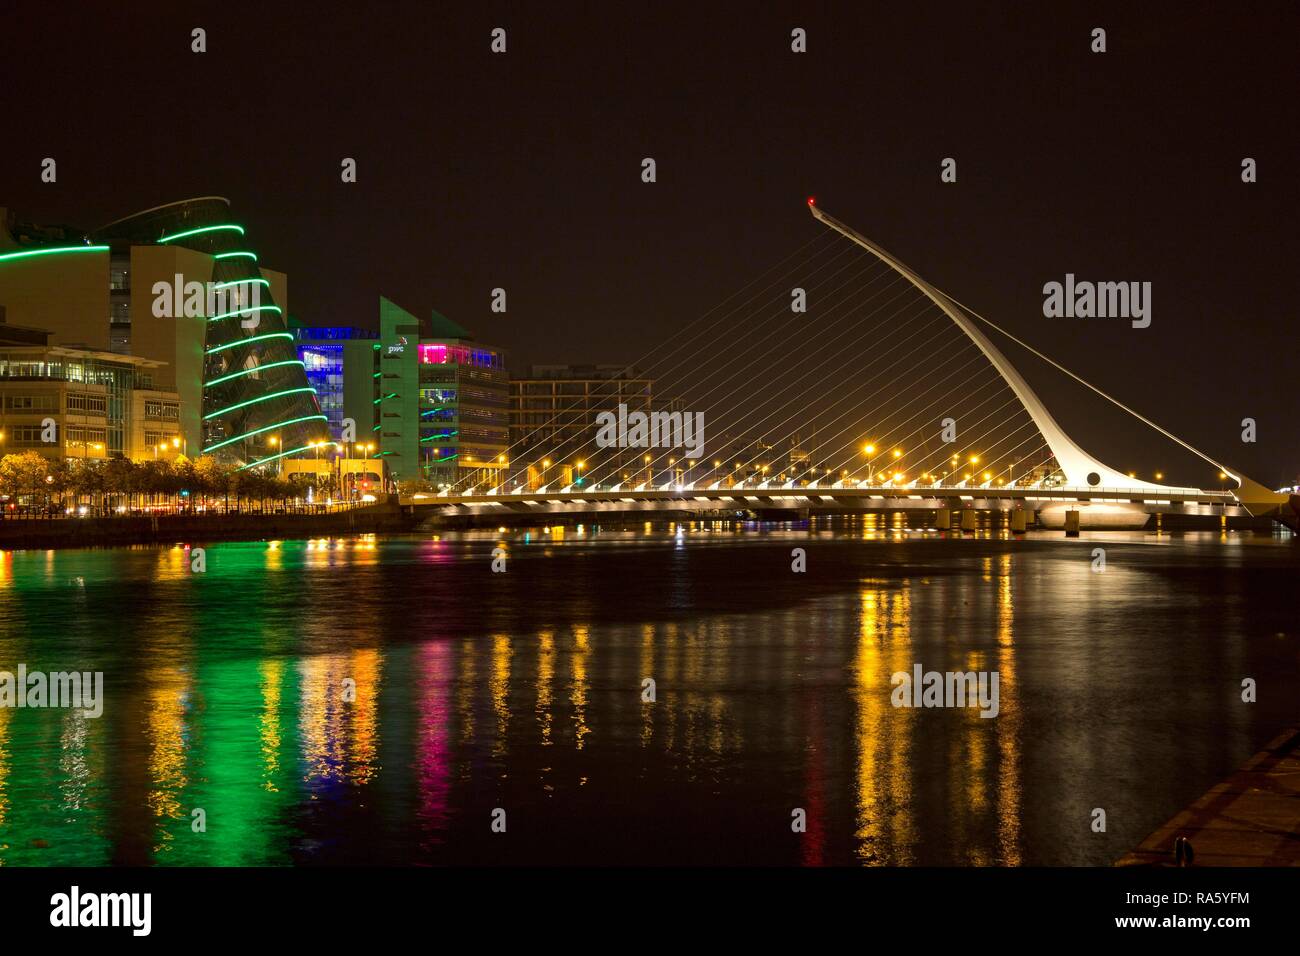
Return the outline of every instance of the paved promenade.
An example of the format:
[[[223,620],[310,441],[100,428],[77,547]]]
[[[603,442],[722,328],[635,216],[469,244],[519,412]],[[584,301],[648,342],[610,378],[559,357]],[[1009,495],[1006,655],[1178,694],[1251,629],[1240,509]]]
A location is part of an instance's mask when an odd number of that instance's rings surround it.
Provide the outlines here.
[[[1136,849],[1122,858],[1117,865],[1174,865],[1174,842],[1177,836],[1187,837],[1194,851],[1194,866],[1300,866],[1300,729],[1292,728],[1278,736],[1229,778],[1220,783],[1149,836]]]

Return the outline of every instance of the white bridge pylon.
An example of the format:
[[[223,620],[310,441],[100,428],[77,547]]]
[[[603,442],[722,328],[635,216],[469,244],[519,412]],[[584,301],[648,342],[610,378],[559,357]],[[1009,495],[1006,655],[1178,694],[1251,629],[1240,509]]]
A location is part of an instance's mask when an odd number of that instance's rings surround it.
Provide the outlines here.
[[[1133,489],[1149,492],[1175,492],[1173,487],[1132,477],[1105,464],[1085,451],[1065,433],[1033,390],[1009,361],[966,315],[967,308],[929,283],[887,251],[822,210],[810,198],[808,205],[814,218],[869,252],[906,279],[943,311],[982,352],[1024,406],[1055,458],[1068,486],[1082,489],[1103,487]],[[1226,474],[1239,484],[1234,494],[1244,506],[1248,501],[1254,508],[1268,508],[1285,502],[1286,498],[1243,476],[1178,438],[1003,330],[997,330],[1072,378]]]

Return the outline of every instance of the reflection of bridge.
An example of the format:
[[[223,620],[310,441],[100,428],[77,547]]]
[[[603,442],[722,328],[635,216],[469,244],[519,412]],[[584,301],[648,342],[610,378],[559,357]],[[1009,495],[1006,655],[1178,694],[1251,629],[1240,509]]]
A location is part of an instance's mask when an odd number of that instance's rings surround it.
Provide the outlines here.
[[[1270,516],[1296,528],[1296,509],[1285,494],[1275,493],[1173,435],[931,285],[885,250],[808,202],[815,219],[872,256],[894,283],[903,280],[927,307],[953,323],[996,372],[1028,418],[1055,466],[1050,477],[1031,473],[990,481],[990,475],[966,475],[964,480],[927,473],[911,480],[900,474],[893,483],[875,481],[869,467],[866,481],[816,479],[816,468],[788,480],[728,479],[705,484],[676,478],[666,483],[654,482],[652,456],[646,455],[648,476],[639,482],[616,474],[556,487],[525,488],[498,475],[488,485],[454,488],[443,493],[403,497],[403,506],[449,515],[607,515],[636,512],[842,513],[921,510],[939,512],[939,526],[946,526],[950,509],[1011,512],[1014,526],[1022,527],[1026,513],[1034,513],[1040,523],[1052,526],[1068,511],[1078,511],[1085,526],[1143,523],[1150,514],[1182,515],[1197,519]],[[1230,491],[1175,487],[1137,478],[1110,467],[1085,451],[1067,435],[1021,375],[983,331],[997,332],[1214,468],[1238,486]],[[892,324],[906,326],[911,320],[903,319]]]

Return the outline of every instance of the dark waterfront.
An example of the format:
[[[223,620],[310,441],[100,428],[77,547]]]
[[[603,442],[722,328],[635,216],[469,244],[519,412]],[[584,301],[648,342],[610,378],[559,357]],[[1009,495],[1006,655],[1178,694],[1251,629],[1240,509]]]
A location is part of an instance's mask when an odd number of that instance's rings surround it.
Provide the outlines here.
[[[0,865],[387,863],[1109,864],[1241,763],[1300,714],[1300,631],[1294,610],[1300,547],[1290,535],[1244,534],[942,537],[881,518],[831,526],[695,524],[211,544],[200,575],[183,547],[0,552],[0,670],[105,672],[104,716],[59,709],[0,709]],[[929,670],[997,670],[1001,680],[999,716],[983,720],[974,709],[895,709],[889,676],[919,663]],[[491,573],[492,550],[506,541],[508,572]],[[1258,680],[1258,704],[1241,703],[1241,678]],[[1090,832],[1092,808],[1107,810],[1107,833]],[[807,549],[807,573],[790,572],[794,547]],[[807,810],[807,833],[790,832],[794,807]],[[657,701],[641,702],[642,678],[656,680]],[[507,811],[507,833],[490,831],[496,807]],[[191,832],[193,809],[206,811],[207,833]],[[1106,548],[1106,571],[1092,572],[1094,547]]]

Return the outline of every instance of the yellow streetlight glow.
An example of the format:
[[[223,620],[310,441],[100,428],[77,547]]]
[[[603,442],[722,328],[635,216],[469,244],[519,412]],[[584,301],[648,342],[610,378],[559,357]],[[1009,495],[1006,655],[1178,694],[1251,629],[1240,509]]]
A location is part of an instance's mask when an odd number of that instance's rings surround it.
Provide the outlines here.
[[[864,455],[871,455],[875,453],[875,446],[869,443],[863,446]]]
[[[980,460],[978,455],[971,455],[970,458],[970,463],[973,465],[978,464]]]

